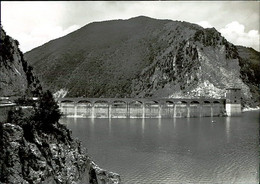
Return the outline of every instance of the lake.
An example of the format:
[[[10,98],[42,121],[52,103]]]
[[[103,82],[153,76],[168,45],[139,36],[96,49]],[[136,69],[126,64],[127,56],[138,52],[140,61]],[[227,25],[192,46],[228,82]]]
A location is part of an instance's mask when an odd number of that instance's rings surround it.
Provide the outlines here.
[[[73,136],[82,141],[82,145],[88,149],[88,153],[101,168],[120,174],[123,183],[135,184],[133,183],[147,184],[170,183],[225,183],[229,184],[233,183],[250,184],[258,183],[259,160],[258,147],[259,111],[243,112],[241,117],[214,117],[192,118],[158,119],[95,119],[73,118],[62,118],[60,122],[66,124],[68,128],[72,130]]]

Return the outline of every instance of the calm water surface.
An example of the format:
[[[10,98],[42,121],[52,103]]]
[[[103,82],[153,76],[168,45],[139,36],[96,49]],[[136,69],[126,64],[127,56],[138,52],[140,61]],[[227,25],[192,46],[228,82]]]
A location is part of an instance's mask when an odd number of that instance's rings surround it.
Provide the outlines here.
[[[241,117],[228,117],[200,118],[158,119],[83,119],[65,118],[60,121],[68,126],[72,131],[74,137],[78,137],[82,142],[83,146],[87,147],[90,155],[101,168],[111,171],[119,173],[123,182],[131,184],[138,183],[142,184],[175,183],[232,183],[251,184],[258,183],[258,172],[259,168],[258,149],[258,141],[259,111],[245,112]]]

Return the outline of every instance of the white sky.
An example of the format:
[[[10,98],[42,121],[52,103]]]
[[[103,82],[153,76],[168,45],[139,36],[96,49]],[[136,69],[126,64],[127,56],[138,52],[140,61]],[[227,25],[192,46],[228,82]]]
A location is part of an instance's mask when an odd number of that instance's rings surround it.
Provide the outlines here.
[[[203,1],[182,1],[184,2],[176,1],[112,1],[108,2],[102,1],[75,1],[31,2],[1,2],[1,21],[6,33],[20,42],[20,48],[24,53],[51,40],[65,35],[91,22],[115,19],[126,19],[142,15],[154,18],[163,19],[167,19],[185,21],[198,24],[204,27],[215,27],[226,39],[234,44],[252,47],[259,51],[259,27],[260,1],[215,1],[211,2]]]

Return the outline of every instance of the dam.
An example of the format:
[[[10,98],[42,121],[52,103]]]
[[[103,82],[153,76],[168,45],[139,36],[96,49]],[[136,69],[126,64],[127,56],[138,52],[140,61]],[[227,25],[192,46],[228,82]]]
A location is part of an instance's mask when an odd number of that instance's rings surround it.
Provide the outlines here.
[[[183,117],[187,118],[198,117],[206,117],[229,116],[241,116],[241,89],[237,88],[228,88],[224,98],[206,98],[202,97],[192,98],[60,98],[56,99],[63,115],[67,117],[97,118],[175,118],[179,118]],[[3,98],[0,108],[0,116],[6,119],[8,111],[16,106],[15,104],[7,104],[3,100],[14,100],[15,98],[3,97]],[[33,99],[37,101],[37,98]]]
[[[188,117],[186,118],[195,117],[199,117],[230,116],[239,116],[241,113],[241,100],[240,93],[241,93],[239,88],[227,88],[225,98],[220,99],[208,98],[199,97],[199,98],[128,98],[59,98],[58,103],[61,111],[65,116],[70,117],[99,118],[161,118]]]

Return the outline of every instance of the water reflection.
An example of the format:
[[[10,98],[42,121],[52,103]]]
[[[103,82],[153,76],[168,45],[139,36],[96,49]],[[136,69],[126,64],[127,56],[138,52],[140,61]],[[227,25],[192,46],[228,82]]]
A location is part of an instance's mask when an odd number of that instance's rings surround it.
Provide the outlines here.
[[[109,123],[109,135],[111,135],[111,131],[112,127],[111,129],[112,125],[112,121],[110,117],[108,121]]]
[[[190,118],[187,118],[188,129],[190,130]]]
[[[77,119],[79,118],[74,117],[73,119],[75,120],[73,121],[76,126],[77,124]]]
[[[145,118],[142,118],[142,135],[144,135],[145,125]]]
[[[161,118],[158,118],[158,131],[161,132]]]
[[[176,118],[173,118],[174,130],[176,127]]]
[[[229,117],[226,118],[225,126],[227,141],[228,144],[230,141],[230,122],[231,118]]]
[[[147,183],[151,184],[164,183],[231,183],[235,181],[238,183],[248,183],[252,184],[257,183],[258,155],[257,149],[258,139],[258,124],[259,118],[250,114],[243,114],[242,117],[189,118],[157,119],[74,119],[64,119],[63,121],[72,131],[74,136],[79,138],[87,149],[91,157],[103,168],[120,174],[124,183],[139,183],[143,184]]]
[[[88,119],[90,120],[90,135],[93,136],[94,136],[95,132],[95,126],[94,128],[95,124],[95,119],[93,118]]]

